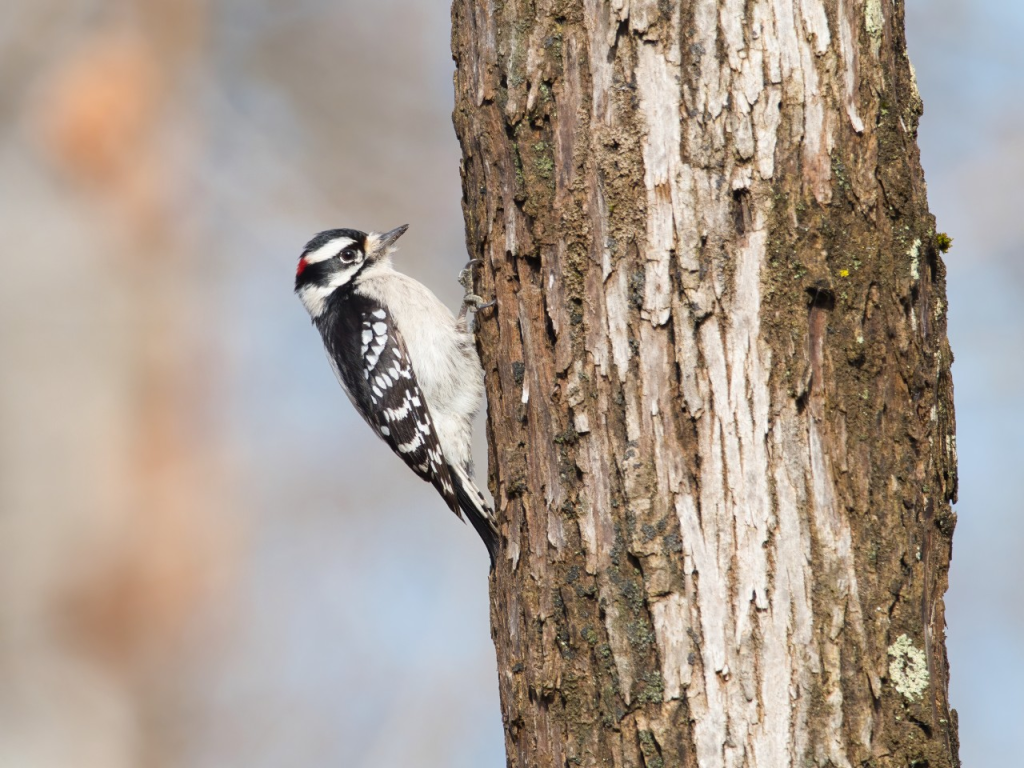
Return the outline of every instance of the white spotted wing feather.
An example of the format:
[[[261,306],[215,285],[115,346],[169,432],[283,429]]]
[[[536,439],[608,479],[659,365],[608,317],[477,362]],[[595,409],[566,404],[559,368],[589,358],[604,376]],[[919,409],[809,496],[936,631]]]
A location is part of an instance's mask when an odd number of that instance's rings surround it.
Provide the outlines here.
[[[432,483],[456,514],[461,514],[447,463],[444,458],[430,413],[416,378],[404,340],[386,310],[378,307],[363,314],[359,331],[362,370],[374,420],[368,419],[374,429],[418,476]]]

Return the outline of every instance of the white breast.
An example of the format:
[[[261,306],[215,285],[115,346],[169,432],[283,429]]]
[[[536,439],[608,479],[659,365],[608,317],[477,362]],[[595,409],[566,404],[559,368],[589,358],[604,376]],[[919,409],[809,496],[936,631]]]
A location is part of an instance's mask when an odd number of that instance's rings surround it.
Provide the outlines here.
[[[395,271],[385,262],[365,270],[358,280],[356,290],[386,306],[405,342],[420,388],[426,399],[442,449],[449,462],[467,468],[471,462],[470,450],[472,422],[481,406],[483,398],[483,374],[471,335],[460,328],[450,310],[423,285],[411,278]]]

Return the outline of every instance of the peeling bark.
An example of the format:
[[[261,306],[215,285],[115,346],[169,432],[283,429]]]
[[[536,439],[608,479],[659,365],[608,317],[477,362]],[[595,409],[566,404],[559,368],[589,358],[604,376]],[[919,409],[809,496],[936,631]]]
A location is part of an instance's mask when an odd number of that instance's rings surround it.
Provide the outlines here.
[[[454,0],[453,49],[457,64],[455,125],[463,150],[464,209],[470,253],[484,261],[477,292],[497,297],[496,311],[480,315],[479,341],[487,375],[491,480],[504,540],[492,585],[492,616],[509,766],[957,766],[956,718],[948,703],[943,603],[955,517],[956,459],[943,267],[915,142],[921,105],[904,45],[902,6],[885,0],[506,0]]]

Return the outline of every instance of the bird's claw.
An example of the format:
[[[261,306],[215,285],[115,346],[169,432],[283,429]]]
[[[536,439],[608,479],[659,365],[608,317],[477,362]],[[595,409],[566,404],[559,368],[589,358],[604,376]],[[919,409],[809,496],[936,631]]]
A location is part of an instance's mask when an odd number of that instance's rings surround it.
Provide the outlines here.
[[[476,265],[481,263],[481,259],[471,259],[459,274],[458,281],[463,287],[467,294],[472,293],[473,287],[473,267]]]
[[[468,311],[471,309],[475,312],[496,306],[496,300],[485,302],[483,298],[473,292],[473,267],[482,263],[481,259],[475,258],[469,260],[461,272],[458,279],[460,284],[464,287],[465,292],[461,310],[459,314],[459,320],[464,319]]]
[[[485,303],[483,298],[475,294],[467,293],[463,299],[463,306],[467,308],[471,308],[475,311],[478,311],[496,306],[496,299]]]

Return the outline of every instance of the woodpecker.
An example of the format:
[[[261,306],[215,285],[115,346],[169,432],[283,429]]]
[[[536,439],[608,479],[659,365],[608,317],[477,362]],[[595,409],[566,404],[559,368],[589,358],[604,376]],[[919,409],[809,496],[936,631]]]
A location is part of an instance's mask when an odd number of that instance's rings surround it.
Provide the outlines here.
[[[427,287],[393,268],[391,258],[396,240],[408,229],[405,225],[383,233],[334,228],[317,234],[306,245],[298,261],[294,289],[320,333],[329,362],[341,386],[363,419],[419,477],[431,483],[460,520],[464,512],[488,549],[492,569],[497,555],[498,535],[493,512],[472,480],[471,438],[472,422],[483,402],[483,373],[467,323],[467,310],[488,307],[472,291],[471,261],[459,280],[467,290],[457,319]]]

